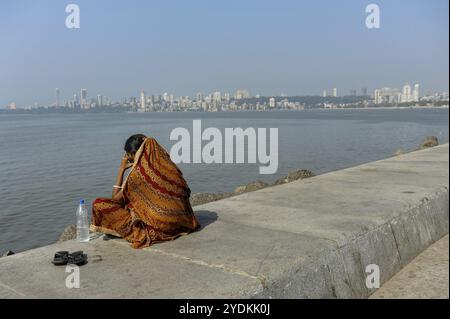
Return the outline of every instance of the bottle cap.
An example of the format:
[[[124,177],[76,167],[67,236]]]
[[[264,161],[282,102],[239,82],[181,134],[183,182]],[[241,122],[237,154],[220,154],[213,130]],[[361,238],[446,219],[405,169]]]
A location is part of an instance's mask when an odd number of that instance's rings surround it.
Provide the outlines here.
[[[79,203],[80,205],[84,205],[85,203],[84,199],[80,199]]]

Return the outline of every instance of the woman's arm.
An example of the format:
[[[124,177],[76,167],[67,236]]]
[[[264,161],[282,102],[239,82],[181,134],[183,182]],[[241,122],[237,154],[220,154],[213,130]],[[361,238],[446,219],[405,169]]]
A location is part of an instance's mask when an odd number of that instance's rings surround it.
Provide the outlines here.
[[[132,166],[132,165],[133,164],[129,163],[128,159],[125,155],[122,159],[119,169],[115,184],[113,188],[112,197],[112,199],[117,200],[119,200],[123,199],[123,191],[121,188],[123,181],[123,177],[126,170]]]
[[[115,195],[113,195],[112,199],[116,201],[120,201],[123,200],[124,196],[123,198],[123,190],[118,191]]]

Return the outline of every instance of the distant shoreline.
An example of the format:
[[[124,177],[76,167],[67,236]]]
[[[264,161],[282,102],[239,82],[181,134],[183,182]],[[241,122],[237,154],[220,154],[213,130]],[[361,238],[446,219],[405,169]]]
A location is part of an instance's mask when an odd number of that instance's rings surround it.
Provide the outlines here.
[[[153,114],[184,113],[209,113],[213,114],[224,113],[242,113],[240,112],[251,113],[278,112],[306,112],[311,111],[358,110],[398,110],[407,109],[405,110],[415,109],[419,110],[424,109],[449,109],[449,105],[440,105],[438,106],[384,106],[376,107],[372,106],[368,107],[338,108],[316,108],[294,109],[285,109],[263,110],[260,111],[256,110],[233,110],[213,111],[215,112],[198,110],[198,111],[193,110],[173,111],[161,111],[141,112],[122,109],[94,109],[66,109],[62,108],[56,109],[49,108],[29,109],[20,109],[12,110],[0,109],[0,115],[24,115],[47,114],[113,114],[117,113],[124,114],[122,113],[133,114],[148,114],[155,113]]]

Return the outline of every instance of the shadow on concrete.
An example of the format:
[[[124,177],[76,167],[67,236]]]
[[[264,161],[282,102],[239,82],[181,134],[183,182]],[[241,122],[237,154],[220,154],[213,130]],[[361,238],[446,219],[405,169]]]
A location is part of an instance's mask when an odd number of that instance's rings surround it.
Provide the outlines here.
[[[211,211],[203,210],[196,210],[198,211],[194,211],[195,216],[196,216],[199,223],[200,223],[201,227],[199,230],[200,231],[207,227],[209,225],[215,222],[218,218],[218,217],[217,213]]]

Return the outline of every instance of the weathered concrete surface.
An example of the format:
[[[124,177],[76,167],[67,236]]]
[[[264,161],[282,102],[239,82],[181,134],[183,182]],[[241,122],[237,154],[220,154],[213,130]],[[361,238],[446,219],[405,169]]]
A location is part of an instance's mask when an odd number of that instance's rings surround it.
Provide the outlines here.
[[[373,294],[371,295],[370,299],[449,299],[449,237],[448,235],[443,238],[429,247]]]
[[[249,193],[196,207],[202,227],[200,231],[167,243],[158,244],[144,250],[133,250],[122,240],[103,241],[100,237],[86,244],[69,241],[29,251],[0,259],[0,297],[53,298],[103,298],[232,298],[236,297],[271,298],[365,298],[374,292],[365,286],[367,264],[378,264],[381,271],[381,284],[388,280],[422,251],[448,233],[448,171],[449,151],[448,144],[367,164]],[[54,266],[49,262],[56,250],[84,250],[90,255],[90,262],[81,268],[81,289],[69,289],[65,288],[66,268]]]

